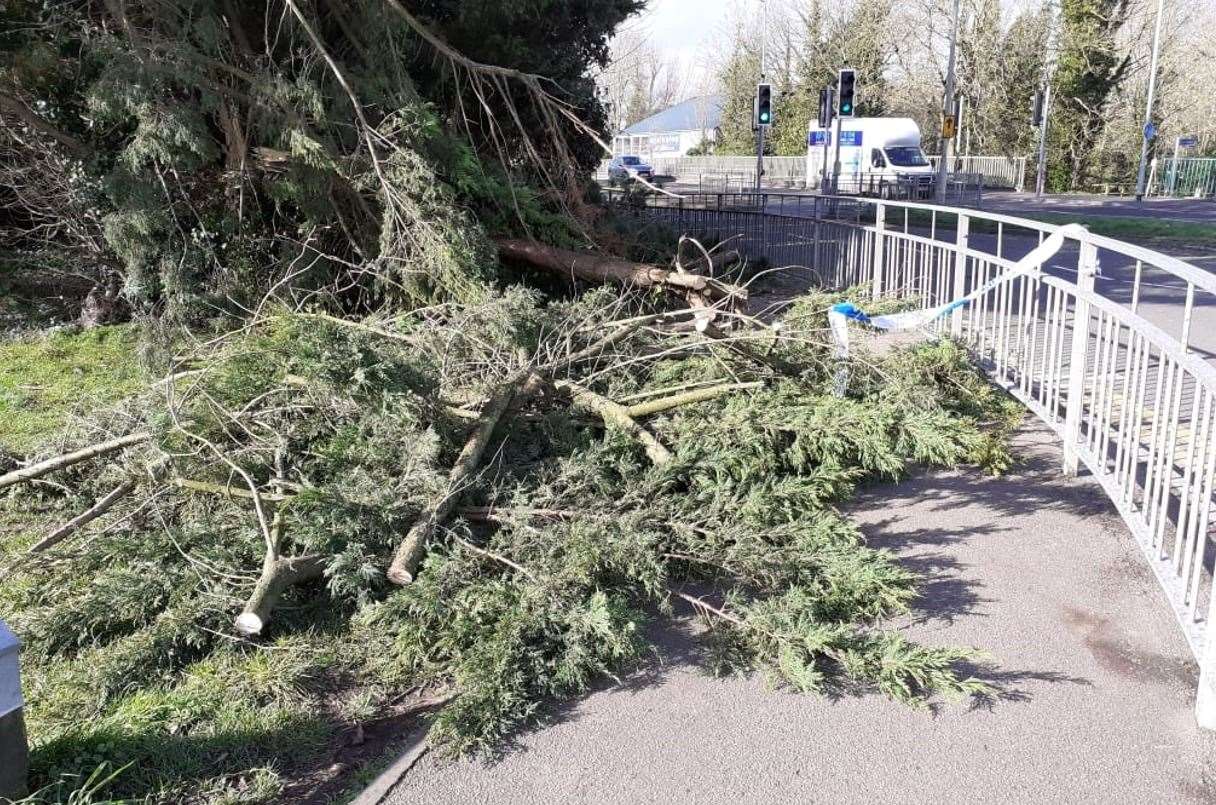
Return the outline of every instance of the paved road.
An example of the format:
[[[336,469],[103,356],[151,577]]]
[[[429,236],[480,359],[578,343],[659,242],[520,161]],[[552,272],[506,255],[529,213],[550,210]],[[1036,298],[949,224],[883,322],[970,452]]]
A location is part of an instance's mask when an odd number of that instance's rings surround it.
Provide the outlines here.
[[[552,725],[521,736],[518,745],[493,764],[422,759],[388,795],[387,803],[780,803],[1209,803],[1216,802],[1216,736],[1197,731],[1190,713],[1196,670],[1168,606],[1123,526],[1096,484],[1059,475],[1060,456],[1045,428],[1028,423],[1017,441],[1026,463],[1005,479],[980,478],[971,473],[937,473],[869,491],[853,512],[873,545],[893,549],[904,563],[924,576],[922,608],[900,625],[924,643],[975,645],[991,653],[993,660],[975,671],[1000,691],[991,700],[971,705],[944,704],[932,712],[913,711],[871,694],[832,701],[770,690],[761,678],[711,679],[701,671],[691,623],[661,632],[666,662],[554,714]]]
[[[1019,215],[1036,212],[1071,213],[1116,217],[1140,217],[1212,224],[1216,227],[1216,200],[1153,198],[1138,202],[1134,198],[1083,194],[1055,194],[1038,201],[1032,193],[985,192],[981,209],[988,211],[996,211]]]

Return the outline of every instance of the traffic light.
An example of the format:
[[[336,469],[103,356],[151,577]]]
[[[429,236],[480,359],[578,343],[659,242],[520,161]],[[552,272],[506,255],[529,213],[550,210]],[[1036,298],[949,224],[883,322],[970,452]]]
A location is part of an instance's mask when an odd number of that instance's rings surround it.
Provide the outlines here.
[[[767,126],[772,125],[773,120],[772,109],[772,89],[771,84],[765,83],[760,83],[757,85],[756,104],[756,124],[762,126]]]
[[[820,89],[818,112],[818,127],[822,129],[827,129],[831,126],[831,122],[833,118],[833,91],[829,88]]]
[[[1036,128],[1041,127],[1043,121],[1044,103],[1044,92],[1041,90],[1037,90],[1033,100],[1032,125]]]
[[[842,118],[854,116],[855,100],[856,70],[846,68],[839,71],[838,80],[838,102],[837,106],[838,116]]]

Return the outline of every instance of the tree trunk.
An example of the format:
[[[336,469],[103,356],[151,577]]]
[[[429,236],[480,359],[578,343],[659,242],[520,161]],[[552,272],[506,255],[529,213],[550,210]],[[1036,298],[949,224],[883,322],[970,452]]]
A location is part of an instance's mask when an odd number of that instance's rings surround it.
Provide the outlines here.
[[[746,291],[697,274],[683,273],[652,265],[627,261],[601,255],[558,248],[533,241],[501,238],[496,240],[500,258],[517,261],[567,278],[645,288],[659,287],[685,295],[694,294],[712,303],[730,298],[746,299]]]

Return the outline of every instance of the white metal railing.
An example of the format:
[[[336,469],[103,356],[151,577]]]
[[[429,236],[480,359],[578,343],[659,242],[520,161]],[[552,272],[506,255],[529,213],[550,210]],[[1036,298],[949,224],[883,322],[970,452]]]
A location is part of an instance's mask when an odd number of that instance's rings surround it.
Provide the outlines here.
[[[1117,507],[1162,586],[1202,669],[1195,714],[1205,727],[1216,729],[1216,641],[1207,626],[1216,615],[1216,599],[1208,566],[1216,458],[1216,367],[1191,347],[1196,311],[1216,300],[1216,275],[1152,250],[1087,233],[1070,239],[1048,267],[1014,278],[959,309],[937,327],[970,345],[994,378],[1057,432],[1063,443],[1065,471],[1076,473],[1085,464]],[[873,224],[854,222],[862,241],[860,250],[823,250],[825,254],[869,263],[835,268],[846,275],[868,269],[874,294],[913,294],[927,309],[960,298],[1001,273],[1058,227],[1006,216],[917,204],[862,200],[872,208]],[[1103,277],[1103,293],[1097,287],[1100,263],[1120,266],[1123,274]],[[1146,313],[1143,297],[1152,289],[1154,313]]]
[[[1021,192],[1024,188],[1025,173],[1027,158],[1023,156],[1015,157],[984,155],[962,155],[951,157],[951,173],[977,174],[984,177],[984,187],[1011,189]],[[939,163],[940,156],[930,154],[929,159],[935,168]]]
[[[1030,272],[1018,275],[961,306],[932,326],[966,343],[998,382],[1050,426],[1062,440],[1065,470],[1075,474],[1084,464],[1114,503],[1157,578],[1201,667],[1195,715],[1202,726],[1216,730],[1216,631],[1208,627],[1216,617],[1212,572],[1212,516],[1216,457],[1216,276],[1168,255],[1101,236],[1069,230],[1058,253]],[[809,265],[824,284],[839,287],[867,283],[875,295],[913,296],[926,310],[961,298],[1007,271],[1060,227],[1010,216],[913,202],[847,197],[752,194],[657,199],[622,209],[670,227],[725,240],[750,258],[774,265]]]
[[[649,160],[657,174],[672,176],[680,183],[701,185],[703,174],[749,175],[754,183],[756,160],[755,156],[696,156],[692,157],[655,157]],[[982,175],[984,187],[1023,190],[1026,157],[982,156],[963,156],[952,159],[952,173]],[[804,188],[807,181],[805,156],[766,156],[764,160],[765,184],[772,186]],[[607,167],[609,160],[604,160],[595,175],[601,181],[608,179]],[[935,165],[938,157],[930,156]],[[817,177],[813,177],[813,183],[817,183]]]

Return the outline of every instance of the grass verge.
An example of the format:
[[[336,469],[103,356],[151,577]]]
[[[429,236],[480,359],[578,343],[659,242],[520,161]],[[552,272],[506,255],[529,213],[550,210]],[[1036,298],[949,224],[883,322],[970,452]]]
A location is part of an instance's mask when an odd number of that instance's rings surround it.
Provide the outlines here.
[[[136,359],[137,335],[133,325],[115,325],[80,331],[62,330],[44,336],[24,337],[0,343],[0,450],[24,455],[35,449],[41,442],[60,430],[73,413],[109,405],[139,390],[145,381]]]

